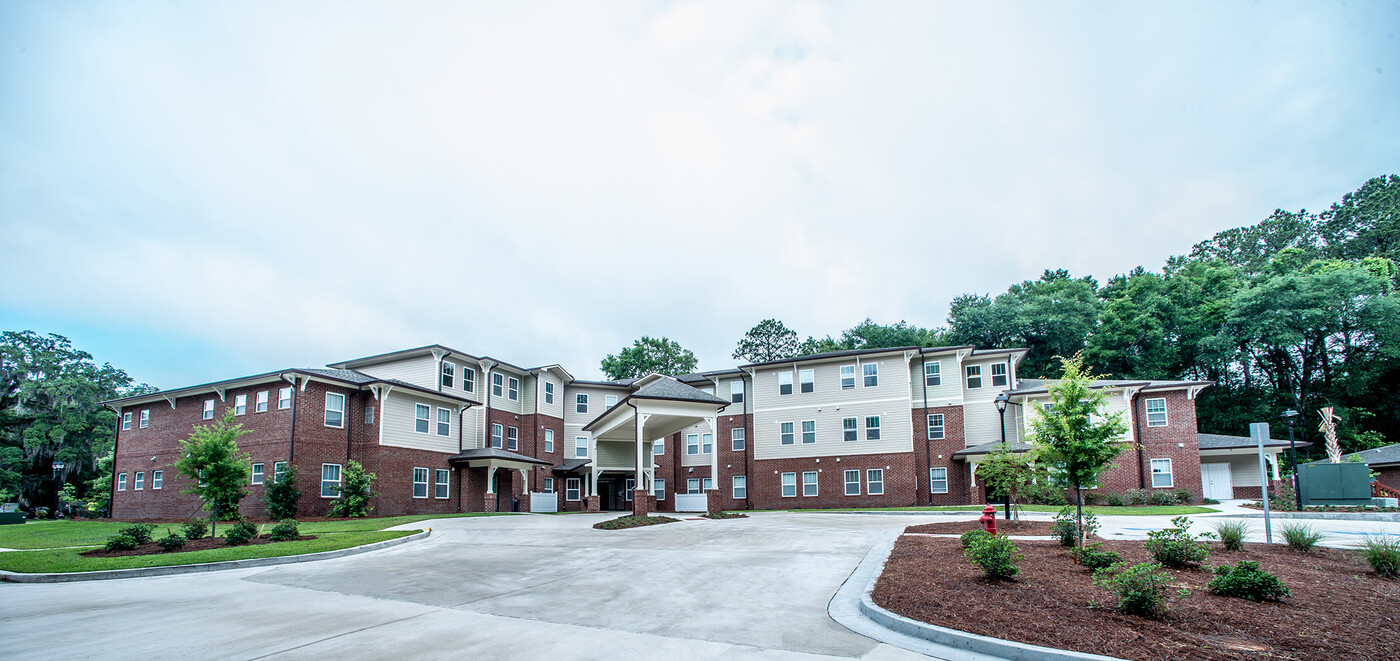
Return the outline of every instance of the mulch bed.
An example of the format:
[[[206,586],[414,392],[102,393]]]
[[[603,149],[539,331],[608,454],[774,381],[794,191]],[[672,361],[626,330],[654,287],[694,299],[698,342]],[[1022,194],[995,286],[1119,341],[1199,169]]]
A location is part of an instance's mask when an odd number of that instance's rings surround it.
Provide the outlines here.
[[[606,530],[618,530],[676,522],[680,520],[664,516],[638,516],[628,515],[594,524],[592,528]]]
[[[1015,520],[1003,520],[999,519],[996,524],[998,534],[1017,535],[1052,535],[1051,528],[1052,522],[1047,521]],[[979,521],[947,521],[909,526],[904,532],[913,533],[959,534],[972,530],[982,530],[983,526]]]
[[[166,553],[156,542],[150,542],[138,546],[136,549],[123,551],[109,551],[105,549],[98,549],[84,552],[79,555],[86,557],[111,557],[149,555]],[[221,537],[216,539],[206,537],[194,540],[187,540],[184,546],[171,552],[185,552],[229,547]],[[276,543],[271,540],[268,535],[260,535],[240,546],[258,545]],[[316,536],[298,536],[295,541],[300,541],[316,539]]]
[[[1123,615],[1114,610],[1117,596],[1093,585],[1091,572],[1072,563],[1071,551],[1054,541],[1018,541],[1024,556],[1016,582],[986,581],[977,566],[964,559],[957,539],[903,536],[897,542],[872,595],[877,604],[901,615],[941,626],[1024,643],[1139,660],[1216,659],[1305,659],[1392,660],[1400,648],[1400,581],[1379,578],[1356,552],[1326,549],[1303,554],[1278,545],[1247,544],[1241,553],[1213,549],[1208,565],[1254,560],[1281,579],[1293,595],[1281,603],[1258,603],[1209,593],[1206,586],[1214,576],[1207,570],[1174,570],[1176,586],[1190,589],[1190,595],[1171,601],[1168,614],[1159,620]],[[1103,541],[1103,549],[1118,551],[1129,564],[1150,561],[1141,541]]]

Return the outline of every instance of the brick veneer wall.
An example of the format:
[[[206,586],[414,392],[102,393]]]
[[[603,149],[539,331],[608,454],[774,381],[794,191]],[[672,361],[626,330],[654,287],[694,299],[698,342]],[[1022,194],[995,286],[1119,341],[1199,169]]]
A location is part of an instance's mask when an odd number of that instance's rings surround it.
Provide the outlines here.
[[[1137,430],[1142,448],[1141,472],[1139,472],[1138,451],[1134,448],[1126,448],[1115,461],[1115,466],[1104,473],[1097,491],[1101,494],[1118,493],[1129,489],[1146,488],[1150,491],[1154,490],[1167,491],[1182,488],[1188,489],[1198,502],[1201,497],[1200,454],[1194,401],[1187,399],[1185,390],[1143,393],[1134,400],[1135,415],[1138,421]],[[1152,486],[1151,459],[1171,458],[1173,483],[1172,487],[1156,488]],[[1148,427],[1145,400],[1150,398],[1165,398],[1169,425],[1162,427]],[[1134,419],[1125,415],[1125,422],[1131,427]]]
[[[966,447],[964,427],[963,409],[959,406],[918,408],[912,411],[915,453],[919,460],[914,478],[919,486],[916,495],[918,505],[958,505],[982,502],[980,487],[977,494],[971,493],[969,465],[964,461],[954,459],[952,454]],[[947,467],[947,493],[930,494],[929,467]],[[944,414],[944,439],[928,440],[927,415]]]
[[[1400,466],[1393,466],[1391,467],[1381,467],[1372,469],[1376,474],[1375,480],[1385,486],[1395,489],[1400,489]]]
[[[358,392],[349,388],[311,381],[296,393],[294,407],[296,411],[296,431],[292,452],[293,462],[298,468],[297,486],[301,494],[298,503],[298,516],[322,516],[327,515],[332,499],[321,497],[322,465],[329,463],[342,465],[342,479],[349,459],[361,460],[351,454],[355,428],[363,424],[364,407],[374,401],[376,408],[376,424],[380,416],[377,403],[368,393]],[[345,394],[346,402],[342,428],[325,426],[325,407],[327,393]],[[377,489],[380,483],[376,482],[373,488]],[[370,473],[375,469],[367,467]]]
[[[760,460],[756,460],[749,481],[749,500],[755,509],[837,508],[842,507],[880,507],[909,505],[915,502],[916,483],[915,478],[919,461],[914,452],[883,454]],[[884,469],[884,493],[880,495],[866,494],[866,469]],[[861,470],[861,496],[844,496],[844,470]],[[818,471],[818,496],[802,496],[802,472]],[[781,497],[781,476],[782,472],[796,472],[797,497]]]

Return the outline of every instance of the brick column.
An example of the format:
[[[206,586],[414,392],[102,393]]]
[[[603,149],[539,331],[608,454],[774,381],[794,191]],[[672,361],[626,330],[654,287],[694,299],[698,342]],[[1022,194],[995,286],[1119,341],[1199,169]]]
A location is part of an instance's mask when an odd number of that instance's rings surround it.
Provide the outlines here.
[[[707,492],[707,514],[718,514],[723,512],[722,499],[722,492],[717,489],[712,489]]]
[[[596,513],[601,512],[601,496],[593,495],[585,496],[585,512]]]
[[[658,512],[658,502],[656,497],[653,491],[647,495],[648,508],[650,512]]]
[[[648,516],[651,510],[651,503],[645,489],[634,489],[632,501],[633,505],[633,514],[636,516]]]
[[[493,512],[497,511],[497,500],[498,494],[494,493],[486,493],[483,497],[483,512]]]

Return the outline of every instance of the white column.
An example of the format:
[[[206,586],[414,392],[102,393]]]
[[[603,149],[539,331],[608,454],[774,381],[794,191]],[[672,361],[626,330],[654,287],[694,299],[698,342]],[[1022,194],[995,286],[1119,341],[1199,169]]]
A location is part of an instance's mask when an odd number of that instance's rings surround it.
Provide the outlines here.
[[[488,466],[486,475],[487,483],[486,493],[491,494],[495,493],[494,486],[494,474],[497,469],[497,466]]]
[[[717,417],[713,416],[705,417],[705,421],[711,429],[711,489],[720,489],[718,470],[718,459],[719,437],[717,426]]]

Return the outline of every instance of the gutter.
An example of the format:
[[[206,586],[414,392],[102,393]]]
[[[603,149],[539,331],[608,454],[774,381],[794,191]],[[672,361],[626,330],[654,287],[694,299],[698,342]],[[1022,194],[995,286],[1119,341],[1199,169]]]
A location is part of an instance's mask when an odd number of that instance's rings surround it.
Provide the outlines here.
[[[925,433],[925,474],[931,476],[931,446],[932,440],[929,436],[928,427],[928,403],[926,363],[926,356],[921,350],[920,354],[921,366],[921,389],[923,396],[923,409]],[[919,475],[915,474],[915,503],[917,503],[921,495],[918,485]],[[927,503],[932,504],[931,492]],[[941,362],[940,364],[940,379],[941,377]]]
[[[1144,456],[1145,458],[1141,433],[1140,418],[1138,410],[1138,405],[1141,395],[1141,388],[1133,393],[1131,400],[1131,411],[1133,419],[1133,430],[1137,448],[1137,461],[1140,485],[1139,489],[1146,489],[1146,477],[1144,465]]]

